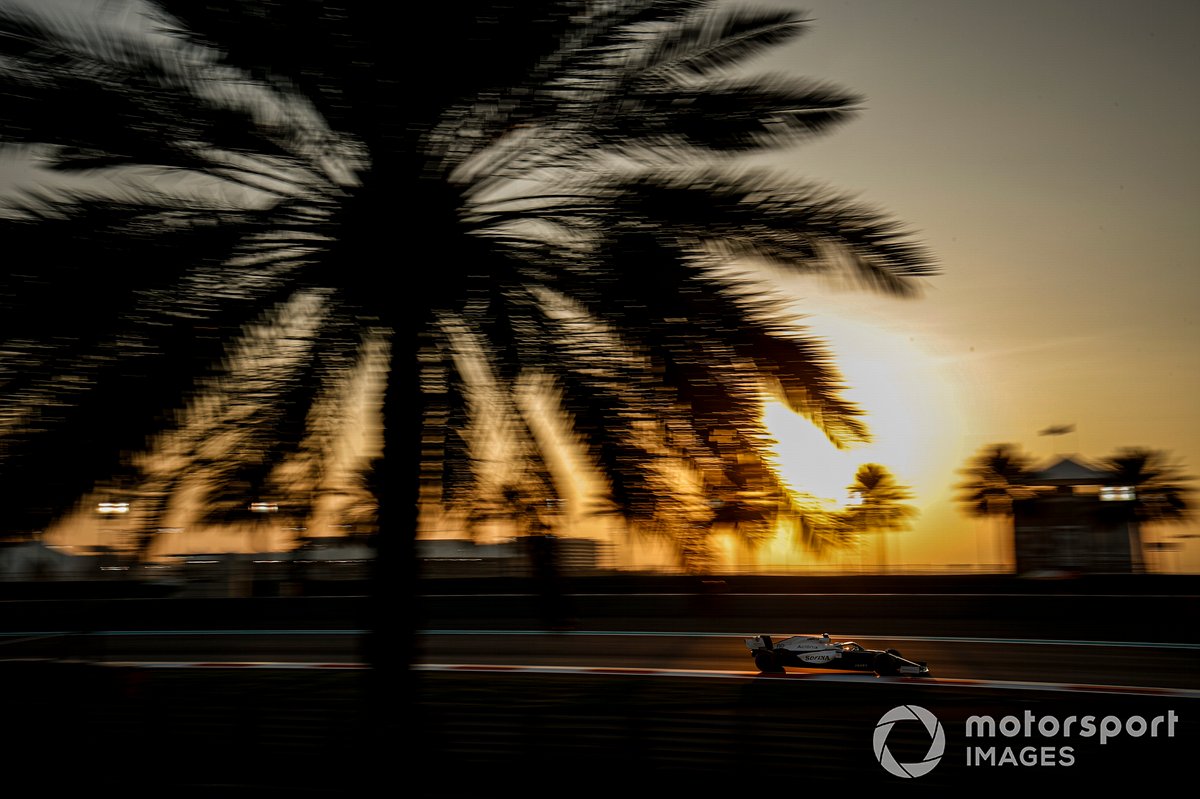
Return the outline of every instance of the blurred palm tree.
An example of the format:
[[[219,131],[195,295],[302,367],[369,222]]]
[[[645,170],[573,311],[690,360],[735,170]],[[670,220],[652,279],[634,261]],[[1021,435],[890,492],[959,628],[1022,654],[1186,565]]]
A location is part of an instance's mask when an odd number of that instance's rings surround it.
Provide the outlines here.
[[[14,200],[1,224],[11,252],[27,253],[5,274],[5,363],[0,481],[24,502],[3,524],[41,528],[102,476],[133,472],[147,499],[146,530],[156,529],[171,498],[191,487],[213,522],[246,519],[253,500],[268,498],[303,518],[328,487],[340,434],[357,413],[352,383],[386,375],[384,469],[370,481],[396,500],[395,527],[411,529],[418,481],[449,505],[470,506],[494,499],[501,484],[552,496],[557,490],[518,396],[529,379],[548,380],[580,443],[608,481],[611,507],[631,518],[694,522],[707,506],[685,508],[683,483],[729,512],[782,491],[768,458],[760,405],[764,395],[779,396],[841,444],[866,437],[857,409],[839,397],[839,378],[821,344],[798,330],[779,299],[726,265],[749,255],[801,273],[845,268],[874,288],[905,295],[931,262],[887,220],[818,186],[736,167],[721,158],[807,138],[846,118],[858,98],[825,84],[786,78],[735,78],[731,68],[806,28],[790,11],[717,11],[705,2],[541,3],[506,11],[477,6],[404,13],[407,24],[439,35],[438,54],[427,64],[380,33],[393,18],[370,3],[162,3],[164,9],[129,2],[125,15],[74,17],[30,4],[0,9],[0,68],[6,89],[0,124],[5,149],[32,156],[44,176],[39,187]],[[507,474],[494,481],[479,473],[480,449],[501,449]]]
[[[868,434],[823,345],[797,327],[781,299],[732,263],[754,261],[804,275],[844,270],[872,289],[908,295],[933,263],[893,222],[817,184],[737,166],[732,157],[810,138],[847,119],[859,98],[821,82],[737,74],[746,60],[805,31],[806,21],[789,11],[734,9],[698,1],[390,4],[372,2],[127,0],[69,13],[64,6],[13,0],[0,7],[0,143],[33,177],[0,217],[8,262],[0,289],[0,486],[20,501],[0,518],[0,525],[40,530],[103,478],[119,473],[138,484],[151,534],[181,495],[203,508],[209,521],[244,521],[257,500],[306,518],[349,470],[378,508],[378,627],[402,623],[415,571],[413,544],[419,504],[478,507],[516,485],[533,501],[560,493],[526,398],[534,385],[568,418],[574,449],[604,477],[609,510],[668,529],[702,530],[716,507],[757,512],[765,493],[784,500],[760,411],[765,396],[778,397],[841,445]],[[373,411],[382,418],[381,457],[345,464],[346,441]],[[432,45],[417,49],[400,40],[416,31]]]
[[[1110,485],[1128,487],[1134,489],[1133,513],[1138,523],[1181,522],[1190,517],[1189,495],[1196,489],[1186,484],[1197,479],[1185,472],[1182,465],[1171,460],[1168,452],[1148,448],[1125,447],[1101,461],[1101,466],[1112,474]]]
[[[959,492],[959,501],[963,503],[968,513],[975,516],[1008,516],[1012,514],[1012,504],[1014,500],[1032,497],[1034,492],[1027,484],[1034,471],[1032,458],[1020,450],[1016,444],[1004,444],[990,445],[974,456],[962,473],[968,478],[956,487]]]
[[[867,534],[877,537],[880,552],[880,562],[883,572],[888,570],[886,533],[908,529],[918,512],[914,506],[905,503],[913,497],[911,490],[897,482],[890,470],[879,464],[870,463],[859,466],[853,483],[847,487],[851,500],[844,512],[845,523],[843,529],[846,534],[857,537],[860,542]]]
[[[1186,473],[1181,464],[1174,462],[1166,451],[1139,447],[1125,447],[1101,461],[1101,467],[1111,473],[1110,484],[1113,488],[1121,487],[1133,489],[1133,500],[1129,505],[1128,513],[1132,516],[1129,526],[1130,546],[1137,564],[1144,563],[1146,545],[1144,539],[1142,525],[1156,523],[1177,524],[1191,519],[1190,495],[1195,489],[1186,483],[1194,481],[1195,477]]]
[[[995,540],[1000,550],[994,557],[998,563],[1004,560],[1005,537],[1001,532],[1002,519],[1013,516],[1013,501],[1034,497],[1034,490],[1026,484],[1034,471],[1033,459],[1015,444],[1003,443],[986,446],[970,460],[966,468],[960,471],[967,479],[955,486],[959,500],[969,515],[981,518],[981,523],[991,528],[988,532]],[[976,557],[983,564],[983,550],[980,539],[980,530],[976,528]]]

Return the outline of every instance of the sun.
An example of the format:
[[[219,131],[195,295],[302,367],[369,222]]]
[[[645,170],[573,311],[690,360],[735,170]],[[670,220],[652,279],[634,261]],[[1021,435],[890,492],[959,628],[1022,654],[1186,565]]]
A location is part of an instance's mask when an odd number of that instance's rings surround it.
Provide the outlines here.
[[[768,402],[763,413],[766,424],[776,442],[777,466],[784,481],[795,490],[842,507],[858,466],[868,462],[882,464],[913,490],[918,508],[944,492],[947,480],[953,477],[954,459],[965,428],[946,360],[939,360],[912,337],[829,313],[804,319],[810,334],[825,339],[847,384],[845,396],[863,407],[873,441],[839,451],[809,422],[777,402]]]

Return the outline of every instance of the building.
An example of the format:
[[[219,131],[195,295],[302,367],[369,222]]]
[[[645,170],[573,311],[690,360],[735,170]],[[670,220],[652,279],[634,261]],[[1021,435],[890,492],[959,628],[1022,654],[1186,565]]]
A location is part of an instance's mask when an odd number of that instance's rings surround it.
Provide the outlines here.
[[[1143,571],[1143,564],[1138,523],[1133,513],[1134,491],[1131,487],[1113,486],[1113,473],[1093,468],[1072,457],[1062,457],[1047,468],[1033,474],[1024,483],[1035,491],[1032,497],[1013,501],[1015,566],[1018,574],[1045,572],[1095,573],[1126,573]]]

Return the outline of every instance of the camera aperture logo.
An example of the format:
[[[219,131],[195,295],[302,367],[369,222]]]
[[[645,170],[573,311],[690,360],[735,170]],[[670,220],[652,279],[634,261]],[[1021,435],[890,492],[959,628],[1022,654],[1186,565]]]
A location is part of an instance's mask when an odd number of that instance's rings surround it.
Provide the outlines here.
[[[891,709],[882,716],[876,726],[873,737],[873,747],[876,758],[884,769],[897,777],[908,778],[920,777],[932,771],[940,761],[945,751],[946,742],[944,730],[940,722],[932,712],[922,707],[914,705],[902,705]],[[910,763],[899,763],[887,747],[887,739],[893,727],[898,721],[919,721],[928,733],[931,740],[930,746],[922,761]]]

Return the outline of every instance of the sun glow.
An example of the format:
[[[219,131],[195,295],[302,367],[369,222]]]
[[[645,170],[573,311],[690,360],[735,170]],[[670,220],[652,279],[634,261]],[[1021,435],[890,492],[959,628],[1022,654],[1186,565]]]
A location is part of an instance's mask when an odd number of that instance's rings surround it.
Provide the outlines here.
[[[893,472],[899,482],[910,487],[915,495],[912,503],[922,510],[945,497],[954,478],[956,452],[965,428],[947,363],[930,354],[906,335],[832,315],[804,319],[811,333],[826,339],[847,385],[844,395],[864,408],[873,441],[841,450],[832,445],[816,427],[778,402],[768,402],[764,412],[765,423],[778,443],[775,447],[779,472],[787,484],[799,492],[812,495],[832,509],[844,507],[853,500],[847,489],[860,465],[879,462]],[[773,547],[762,554],[777,563],[783,555]],[[918,516],[913,533],[920,534],[921,521]]]

